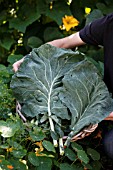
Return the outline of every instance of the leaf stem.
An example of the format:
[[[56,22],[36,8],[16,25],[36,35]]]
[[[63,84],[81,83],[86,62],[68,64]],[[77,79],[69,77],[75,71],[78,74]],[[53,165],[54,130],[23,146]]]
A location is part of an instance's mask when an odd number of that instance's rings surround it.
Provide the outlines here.
[[[56,131],[54,129],[54,125],[51,117],[49,117],[50,127],[52,132]],[[58,146],[57,140],[53,139],[53,143],[55,147],[59,147]]]
[[[55,132],[54,131],[56,130],[54,130],[54,126],[53,121],[51,117],[52,113],[51,115],[51,98],[52,88],[52,86],[53,88],[54,80],[51,85],[49,94],[48,95],[48,113],[50,125],[51,131]],[[53,143],[56,148],[58,145],[57,140],[53,139]]]
[[[71,131],[66,140],[64,144],[64,146],[67,146],[65,147],[69,146],[70,143],[73,135],[74,133],[75,132]]]
[[[61,157],[63,154],[64,156],[64,152],[63,139],[61,138],[59,138],[59,148]]]

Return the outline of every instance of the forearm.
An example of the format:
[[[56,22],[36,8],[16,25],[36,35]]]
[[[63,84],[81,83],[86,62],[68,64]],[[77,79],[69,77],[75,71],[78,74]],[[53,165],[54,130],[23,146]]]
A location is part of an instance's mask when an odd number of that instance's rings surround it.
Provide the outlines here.
[[[79,32],[76,33],[71,35],[67,37],[60,39],[54,40],[50,42],[47,43],[50,44],[59,48],[73,48],[78,46],[83,45],[86,43],[84,42],[83,42],[79,35]]]

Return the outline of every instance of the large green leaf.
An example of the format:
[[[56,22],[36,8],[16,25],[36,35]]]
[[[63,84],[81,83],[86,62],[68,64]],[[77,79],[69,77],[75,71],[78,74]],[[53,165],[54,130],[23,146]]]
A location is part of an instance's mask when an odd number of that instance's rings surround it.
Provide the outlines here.
[[[61,83],[62,78],[66,72],[70,70],[70,69],[74,64],[77,60],[76,55],[76,53],[69,50],[58,49],[47,44],[44,45],[37,49],[34,49],[31,53],[25,60],[22,64],[18,72],[14,75],[11,83],[11,87],[13,90],[16,97],[19,101],[21,103],[23,103],[23,112],[28,116],[29,116],[33,117],[38,115],[39,114],[43,114],[47,112],[49,113],[49,116],[53,114],[61,118],[68,119],[69,119],[69,115],[66,107],[62,103],[59,98],[58,95],[62,87],[62,81]]]
[[[103,120],[112,110],[112,100],[110,96],[106,86],[102,79],[99,75],[94,65],[86,60],[80,62],[72,69],[66,74],[62,81],[63,81],[64,88],[60,94],[60,98],[61,100],[69,109],[72,115],[71,116],[71,123],[70,127],[72,131],[70,132],[69,136],[71,137],[73,136],[81,130],[84,126],[88,126],[90,124],[96,124]]]
[[[51,46],[49,44],[45,44],[38,48],[33,50],[25,59],[17,73],[13,77],[11,83],[11,87],[13,90],[15,96],[20,103],[22,103],[22,112],[26,114],[26,116],[35,117],[36,115],[40,122],[42,116],[46,115],[51,123],[51,118],[54,122],[60,126],[63,120],[67,119],[63,126],[63,130],[70,126],[70,132],[67,142],[77,133],[84,127],[89,125],[98,123],[104,119],[110,112],[112,110],[111,105],[112,101],[106,86],[103,81],[96,68],[92,63],[86,60],[79,61],[77,53],[70,50],[62,49]],[[70,116],[71,118],[71,124],[70,121]],[[43,120],[41,123],[43,124]]]

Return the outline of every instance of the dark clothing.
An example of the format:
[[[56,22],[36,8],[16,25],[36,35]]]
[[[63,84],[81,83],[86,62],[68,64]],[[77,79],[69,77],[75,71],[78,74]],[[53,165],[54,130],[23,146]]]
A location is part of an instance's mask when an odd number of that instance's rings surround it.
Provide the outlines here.
[[[106,133],[103,139],[104,150],[108,156],[112,159],[113,159],[113,129],[112,129],[107,133]]]
[[[106,16],[96,20],[86,26],[81,30],[79,35],[80,35],[81,38],[85,43],[95,45],[102,45],[104,48],[104,81],[108,88],[109,92],[111,92],[113,95],[113,13]]]
[[[106,16],[96,20],[85,27],[81,30],[79,35],[80,35],[81,38],[85,43],[95,45],[102,45],[104,48],[104,81],[108,88],[109,92],[111,92],[113,97],[113,13]],[[113,159],[113,129],[110,131],[104,136],[103,143],[105,151],[109,157]]]

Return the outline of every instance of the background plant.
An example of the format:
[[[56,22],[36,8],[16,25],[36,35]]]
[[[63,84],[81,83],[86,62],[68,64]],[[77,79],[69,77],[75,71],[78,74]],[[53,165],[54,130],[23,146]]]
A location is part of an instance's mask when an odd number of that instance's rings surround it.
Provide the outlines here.
[[[84,27],[88,23],[95,19],[112,12],[113,10],[113,0],[85,0],[62,0],[64,1],[56,0],[29,0],[25,1],[15,0],[0,0],[0,66],[0,117],[3,124],[8,123],[9,127],[12,127],[12,121],[13,119],[13,124],[18,122],[22,125],[17,130],[11,137],[4,138],[1,133],[0,146],[0,155],[2,155],[0,161],[2,168],[7,169],[15,169],[15,167],[23,169],[27,167],[30,168],[39,169],[38,165],[34,165],[34,164],[31,160],[32,156],[37,159],[39,158],[41,163],[42,157],[38,158],[34,156],[35,148],[27,151],[27,147],[32,146],[31,149],[34,145],[34,138],[31,140],[26,140],[30,135],[26,124],[24,125],[20,118],[15,117],[15,100],[9,87],[10,81],[13,74],[12,68],[12,64],[30,52],[32,48],[37,47],[47,42],[57,38],[61,38],[70,35]],[[101,149],[101,141],[103,129],[104,128],[110,129],[112,126],[111,122],[102,122],[97,130],[87,139],[76,142],[83,146],[83,151],[87,153],[87,148],[94,148],[98,151],[101,156],[96,160],[88,155],[85,157],[87,161],[89,156],[89,163],[84,162],[77,159],[77,162],[71,158],[66,156],[62,158],[58,156],[56,151],[52,152],[56,159],[49,157],[45,157],[46,161],[49,165],[49,169],[54,166],[57,169],[71,169],[76,166],[83,169],[87,163],[90,167],[93,163],[99,169],[101,163],[102,169],[107,169],[107,166],[111,169],[112,163],[106,156],[102,154]],[[79,51],[85,54],[99,69],[103,75],[103,51],[102,47],[93,47],[88,45],[79,48]],[[23,150],[22,156],[16,157],[14,153],[7,150],[9,148],[16,147],[18,143],[22,146],[17,146],[17,150],[20,154]],[[35,134],[33,127],[32,128],[33,124],[29,121],[29,125],[31,129],[31,133]],[[67,150],[68,154],[73,152],[73,147],[71,150]],[[79,154],[75,149],[73,154]],[[69,24],[67,26],[66,24],[68,20]],[[16,141],[16,146],[13,145]],[[46,153],[51,151],[46,150]],[[75,161],[76,165],[72,162]],[[27,162],[23,161],[21,160],[26,160]],[[72,22],[73,18],[75,20]],[[98,138],[93,138],[96,136]],[[26,143],[22,141],[27,141]],[[13,141],[12,143],[9,141]]]

